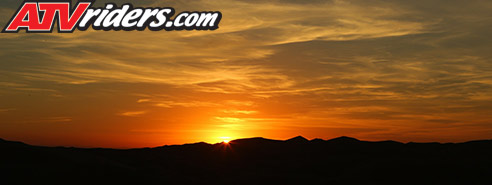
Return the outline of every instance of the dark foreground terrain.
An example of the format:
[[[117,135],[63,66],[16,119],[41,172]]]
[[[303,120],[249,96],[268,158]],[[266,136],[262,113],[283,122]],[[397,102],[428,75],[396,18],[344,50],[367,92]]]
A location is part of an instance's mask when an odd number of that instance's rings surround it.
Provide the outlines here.
[[[459,184],[470,185],[492,185],[492,140],[476,141],[452,144],[426,143],[401,143],[392,141],[368,142],[346,137],[325,140],[317,139],[309,141],[301,137],[297,137],[284,141],[272,140],[261,138],[240,139],[232,141],[228,144],[211,144],[201,143],[161,147],[123,150],[109,149],[91,149],[31,146],[18,142],[0,140],[0,185],[19,184],[67,184],[134,184],[138,185],[151,184],[309,184],[349,184],[353,185],[376,184],[387,184],[396,185],[403,184],[416,185],[429,184],[436,185],[440,184],[447,185]]]

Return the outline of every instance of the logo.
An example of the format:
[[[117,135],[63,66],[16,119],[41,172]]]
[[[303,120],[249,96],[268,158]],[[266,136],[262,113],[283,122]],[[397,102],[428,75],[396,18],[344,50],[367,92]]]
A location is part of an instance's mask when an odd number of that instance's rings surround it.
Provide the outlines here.
[[[171,7],[134,7],[131,3],[124,4],[119,7],[114,3],[107,3],[104,7],[94,8],[92,6],[96,0],[82,0],[72,6],[71,0],[25,0],[2,31],[4,33],[17,33],[21,30],[26,30],[27,33],[52,33],[56,22],[59,33],[71,33],[76,29],[84,31],[91,27],[95,30],[102,30],[106,31],[115,30],[122,30],[126,31],[139,30],[139,31],[147,29],[153,31],[157,31],[164,30],[168,31],[177,30],[213,30],[218,29],[222,14],[218,11],[187,11],[181,12],[175,16],[175,10]]]

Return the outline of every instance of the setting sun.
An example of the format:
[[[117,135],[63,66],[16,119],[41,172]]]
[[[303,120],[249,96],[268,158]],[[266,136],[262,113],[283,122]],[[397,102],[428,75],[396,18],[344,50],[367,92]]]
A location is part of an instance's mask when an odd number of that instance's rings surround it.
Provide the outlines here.
[[[219,137],[219,139],[221,139],[223,143],[229,143],[231,139],[231,137]]]

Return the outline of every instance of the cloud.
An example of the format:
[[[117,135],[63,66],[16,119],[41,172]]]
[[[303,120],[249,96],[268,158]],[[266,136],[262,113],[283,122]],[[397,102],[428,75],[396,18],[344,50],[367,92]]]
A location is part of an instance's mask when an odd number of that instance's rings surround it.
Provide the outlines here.
[[[72,34],[30,35],[22,34],[22,38],[1,38],[9,46],[11,51],[21,53],[27,49],[31,54],[23,53],[25,59],[13,58],[19,65],[30,64],[27,68],[15,65],[10,69],[27,79],[50,80],[59,83],[77,84],[103,82],[148,82],[153,83],[192,84],[235,80],[243,84],[260,77],[265,78],[267,73],[272,78],[285,79],[279,71],[259,65],[234,65],[237,61],[245,62],[265,58],[274,54],[274,50],[268,47],[272,45],[320,40],[349,40],[396,36],[421,33],[428,24],[415,21],[404,21],[392,18],[406,13],[406,11],[396,11],[389,7],[368,7],[337,1],[316,5],[284,4],[277,2],[263,3],[261,7],[253,3],[234,1],[183,1],[174,3],[179,9],[189,7],[221,10],[227,16],[218,31],[210,32],[168,32],[164,34],[153,32],[105,32],[91,31]],[[23,39],[29,46],[17,49],[18,39]],[[169,4],[169,2],[155,1],[146,1],[152,5]],[[45,61],[40,63],[26,62],[35,59]],[[121,44],[121,38],[125,38],[125,44]],[[16,37],[20,34],[10,34]],[[245,25],[240,27],[234,24]],[[255,84],[249,83],[249,87]]]
[[[0,113],[11,111],[15,110],[17,109],[9,108],[0,108]]]
[[[224,113],[228,114],[237,115],[244,114],[246,115],[258,113],[258,111],[250,110],[223,110]]]
[[[118,115],[123,116],[133,117],[142,115],[147,113],[147,111],[126,111],[128,112],[123,112],[118,114]]]
[[[71,122],[72,120],[72,118],[70,117],[66,117],[63,116],[59,117],[42,117],[34,119],[28,120],[23,121],[23,123],[60,123]]]

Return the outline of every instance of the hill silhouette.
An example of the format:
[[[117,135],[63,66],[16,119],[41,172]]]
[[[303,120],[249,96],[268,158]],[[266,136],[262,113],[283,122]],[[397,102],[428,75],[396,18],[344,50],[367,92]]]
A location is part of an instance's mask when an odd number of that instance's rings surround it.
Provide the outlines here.
[[[251,138],[234,140],[227,143],[208,144],[203,142],[199,143],[135,149],[107,149],[97,148],[91,149],[67,147],[47,147],[33,146],[18,142],[0,140],[0,181],[5,185],[16,184],[351,184],[392,184],[434,184],[492,184],[492,140],[473,141],[462,143],[403,143],[392,141],[370,142],[348,137],[341,137],[328,140],[316,139],[308,140],[301,136],[283,141],[261,138]]]

